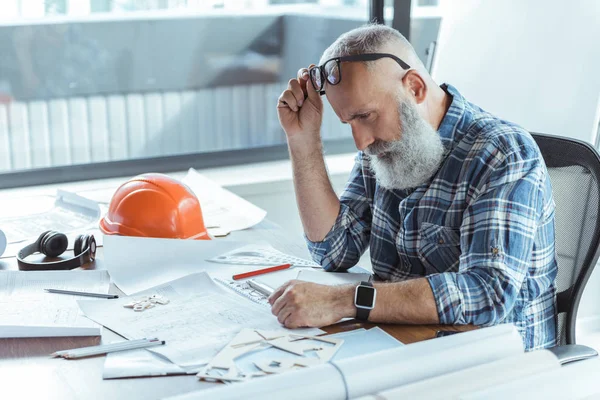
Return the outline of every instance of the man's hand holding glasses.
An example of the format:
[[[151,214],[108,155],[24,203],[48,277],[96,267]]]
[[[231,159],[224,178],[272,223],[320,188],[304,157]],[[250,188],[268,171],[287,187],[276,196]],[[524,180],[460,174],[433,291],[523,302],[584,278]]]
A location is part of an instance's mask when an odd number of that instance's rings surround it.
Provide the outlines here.
[[[293,138],[316,139],[320,139],[320,130],[323,114],[323,102],[319,94],[309,82],[309,68],[302,68],[298,71],[297,78],[289,80],[287,89],[279,97],[277,106],[279,121],[289,140]]]

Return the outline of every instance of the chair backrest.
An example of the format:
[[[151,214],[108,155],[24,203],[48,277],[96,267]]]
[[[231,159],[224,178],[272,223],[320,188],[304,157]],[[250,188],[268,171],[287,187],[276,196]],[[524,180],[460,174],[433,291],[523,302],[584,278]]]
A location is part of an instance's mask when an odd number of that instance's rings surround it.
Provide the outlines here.
[[[559,344],[575,344],[575,326],[578,306],[585,286],[598,260],[600,241],[600,155],[592,146],[585,142],[569,138],[533,133],[532,135],[538,144],[550,175],[556,207],[555,220],[555,242],[558,266],[558,272],[556,280],[558,317],[557,328]]]

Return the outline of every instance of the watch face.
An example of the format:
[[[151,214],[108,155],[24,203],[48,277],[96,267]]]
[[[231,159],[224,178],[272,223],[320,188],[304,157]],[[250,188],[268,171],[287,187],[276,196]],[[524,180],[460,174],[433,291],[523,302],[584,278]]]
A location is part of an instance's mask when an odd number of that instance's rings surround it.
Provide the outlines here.
[[[356,296],[356,305],[366,307],[372,307],[374,301],[375,289],[371,287],[363,286],[358,286]]]

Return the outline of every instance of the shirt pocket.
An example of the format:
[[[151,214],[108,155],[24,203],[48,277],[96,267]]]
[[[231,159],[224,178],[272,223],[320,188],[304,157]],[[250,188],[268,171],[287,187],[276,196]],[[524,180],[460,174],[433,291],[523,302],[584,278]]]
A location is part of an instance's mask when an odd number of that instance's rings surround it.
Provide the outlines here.
[[[425,272],[429,274],[441,272],[454,272],[458,271],[460,255],[460,229],[447,227],[425,222],[421,226],[419,233],[419,241],[418,252],[419,258],[425,268]]]

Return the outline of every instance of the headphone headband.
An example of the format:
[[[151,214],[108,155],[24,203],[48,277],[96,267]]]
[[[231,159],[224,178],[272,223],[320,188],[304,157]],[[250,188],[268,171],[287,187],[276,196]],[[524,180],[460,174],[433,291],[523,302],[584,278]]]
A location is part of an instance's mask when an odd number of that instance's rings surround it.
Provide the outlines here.
[[[68,270],[77,268],[95,259],[96,247],[96,242],[93,235],[80,235],[76,240],[74,248],[75,256],[69,259],[49,262],[36,263],[23,260],[29,256],[38,252],[48,256],[56,257],[63,253],[67,246],[66,241],[64,244],[59,242],[66,240],[66,235],[52,231],[48,231],[41,234],[37,241],[30,244],[21,249],[17,255],[17,259],[20,270],[28,271],[41,270]]]

